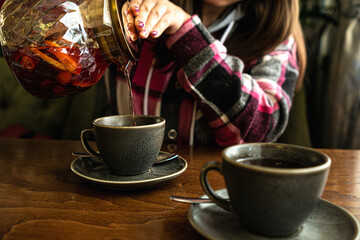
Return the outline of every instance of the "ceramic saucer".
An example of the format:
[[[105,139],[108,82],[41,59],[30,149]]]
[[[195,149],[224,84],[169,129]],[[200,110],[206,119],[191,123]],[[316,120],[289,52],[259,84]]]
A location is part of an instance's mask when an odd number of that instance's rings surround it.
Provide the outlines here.
[[[321,199],[313,213],[303,225],[299,232],[289,236],[278,238],[274,238],[257,235],[246,230],[239,222],[236,215],[223,209],[212,203],[204,204],[192,204],[188,213],[188,218],[192,226],[202,235],[208,239],[212,239],[221,240],[225,239],[229,240],[236,239],[259,240],[279,239],[304,240],[322,239],[331,240],[352,240],[360,238],[359,227],[359,223],[355,217],[349,212],[341,207],[323,199]],[[224,189],[216,191],[221,197],[227,197],[227,191]],[[201,197],[206,197],[205,195]]]
[[[118,175],[111,173],[106,165],[93,157],[80,157],[75,159],[71,164],[71,170],[80,177],[88,181],[108,187],[118,189],[131,189],[148,188],[153,187],[177,177],[183,173],[187,169],[187,164],[186,160],[179,156],[172,160],[154,165],[148,172],[139,175],[127,176]]]

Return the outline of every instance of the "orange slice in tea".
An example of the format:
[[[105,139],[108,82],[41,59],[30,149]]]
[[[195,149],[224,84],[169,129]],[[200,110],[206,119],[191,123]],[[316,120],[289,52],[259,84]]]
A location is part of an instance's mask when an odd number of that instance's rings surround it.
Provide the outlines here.
[[[50,57],[37,49],[38,48],[33,47],[29,49],[36,55],[45,61],[57,68],[64,71],[68,71],[64,65],[58,61]]]
[[[72,73],[77,69],[78,65],[69,55],[63,52],[62,53],[63,48],[55,42],[47,40],[45,40],[44,43],[45,44],[48,46],[52,47],[54,48],[48,49],[47,50],[58,58],[58,59],[64,66],[68,71]]]

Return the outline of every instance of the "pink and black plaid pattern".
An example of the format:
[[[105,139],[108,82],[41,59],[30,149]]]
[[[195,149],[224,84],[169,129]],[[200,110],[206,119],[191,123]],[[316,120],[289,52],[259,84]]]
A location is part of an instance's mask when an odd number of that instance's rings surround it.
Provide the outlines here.
[[[195,15],[183,25],[181,29],[167,39],[166,44],[174,58],[173,62],[163,68],[151,68],[154,57],[151,43],[145,41],[133,80],[133,90],[135,114],[143,114],[144,92],[145,86],[151,70],[151,76],[148,104],[148,114],[158,115],[162,102],[162,97],[173,74],[175,74],[183,89],[191,95],[214,133],[215,140],[219,146],[225,146],[250,142],[256,142],[275,141],[283,132],[287,124],[298,73],[298,69],[296,53],[296,45],[293,38],[289,38],[269,54],[246,66],[239,58],[228,55],[225,47],[209,33],[201,23],[200,19]],[[183,101],[190,107],[180,107],[178,128],[180,139],[189,139],[189,128],[192,116],[192,105],[189,105],[189,98]]]

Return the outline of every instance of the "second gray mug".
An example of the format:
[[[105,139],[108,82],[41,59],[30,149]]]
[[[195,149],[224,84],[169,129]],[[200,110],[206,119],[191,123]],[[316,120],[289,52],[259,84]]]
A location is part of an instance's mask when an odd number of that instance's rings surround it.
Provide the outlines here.
[[[228,147],[222,151],[222,162],[209,162],[202,168],[200,176],[201,184],[206,194],[219,206],[237,214],[240,221],[247,229],[260,234],[270,236],[284,236],[296,232],[315,208],[323,192],[326,183],[331,161],[327,155],[314,149],[293,145],[273,143],[250,143]],[[207,172],[213,170],[220,172],[224,178],[230,201],[221,198],[211,188],[207,179]]]

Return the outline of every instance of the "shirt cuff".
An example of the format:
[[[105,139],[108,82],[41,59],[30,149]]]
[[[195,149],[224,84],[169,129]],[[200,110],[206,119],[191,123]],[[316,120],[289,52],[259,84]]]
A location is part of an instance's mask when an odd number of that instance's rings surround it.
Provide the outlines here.
[[[198,24],[202,22],[201,21],[200,18],[196,15],[194,15],[189,19],[173,34],[167,38],[166,42],[166,46],[167,46],[169,50],[173,45],[176,42],[181,38],[188,32],[192,29]]]

